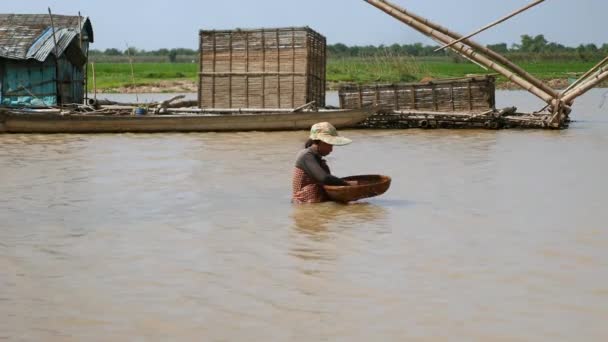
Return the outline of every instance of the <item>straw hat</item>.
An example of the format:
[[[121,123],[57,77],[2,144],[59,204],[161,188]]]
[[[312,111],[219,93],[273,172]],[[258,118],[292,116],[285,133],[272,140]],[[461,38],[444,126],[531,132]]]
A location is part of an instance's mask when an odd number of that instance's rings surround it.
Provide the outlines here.
[[[315,123],[311,128],[310,135],[310,139],[315,140],[319,140],[331,145],[341,146],[349,144],[353,141],[344,137],[339,136],[335,127],[327,122]]]

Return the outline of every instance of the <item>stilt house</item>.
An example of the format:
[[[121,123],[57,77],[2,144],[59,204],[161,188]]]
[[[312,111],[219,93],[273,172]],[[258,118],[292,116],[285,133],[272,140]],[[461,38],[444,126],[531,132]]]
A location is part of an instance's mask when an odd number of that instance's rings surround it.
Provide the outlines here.
[[[53,15],[52,20],[48,14],[0,14],[0,104],[4,106],[17,106],[34,107],[83,102],[86,85],[86,68],[89,44],[93,42],[93,30],[89,18],[77,16]]]

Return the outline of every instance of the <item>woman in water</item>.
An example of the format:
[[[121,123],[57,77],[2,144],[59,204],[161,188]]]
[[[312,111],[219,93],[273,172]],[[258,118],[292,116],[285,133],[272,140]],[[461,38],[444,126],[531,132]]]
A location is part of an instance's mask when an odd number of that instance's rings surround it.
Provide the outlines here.
[[[296,161],[294,169],[292,187],[292,202],[297,204],[308,203],[316,203],[328,201],[323,185],[345,186],[353,184],[355,182],[347,182],[332,175],[328,166],[323,157],[328,155],[333,151],[333,146],[340,146],[349,144],[353,141],[347,138],[339,136],[335,127],[327,122],[314,124],[311,128],[309,140],[305,143],[305,149],[299,152]]]

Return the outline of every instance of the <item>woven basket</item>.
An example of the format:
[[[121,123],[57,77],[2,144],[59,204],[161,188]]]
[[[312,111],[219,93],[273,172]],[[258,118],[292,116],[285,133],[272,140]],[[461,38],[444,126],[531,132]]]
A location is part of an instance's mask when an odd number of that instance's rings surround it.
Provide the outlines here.
[[[329,198],[334,201],[346,203],[352,201],[356,201],[360,199],[378,196],[386,192],[390,186],[391,182],[391,177],[380,175],[360,175],[356,176],[341,178],[347,181],[357,181],[359,185],[349,186],[323,186]]]

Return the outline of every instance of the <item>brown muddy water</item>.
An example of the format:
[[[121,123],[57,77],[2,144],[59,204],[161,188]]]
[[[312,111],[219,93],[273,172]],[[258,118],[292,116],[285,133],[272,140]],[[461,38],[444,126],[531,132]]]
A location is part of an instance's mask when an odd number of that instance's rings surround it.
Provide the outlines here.
[[[605,91],[597,90],[578,100],[571,129],[560,131],[524,131],[414,130],[344,131],[355,143],[335,149],[328,161],[337,175],[380,173],[394,177],[391,189],[383,196],[347,206],[330,203],[302,207],[290,205],[290,175],[295,156],[306,138],[306,132],[216,134],[0,135],[0,341],[121,341],[154,340],[185,341],[402,341],[406,340],[519,341],[607,341],[608,333],[608,107],[599,108]],[[517,104],[524,109],[535,109],[541,105],[522,92],[499,92],[500,105]]]

